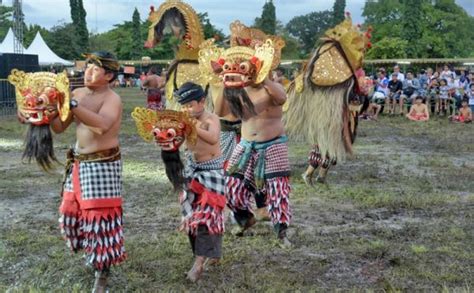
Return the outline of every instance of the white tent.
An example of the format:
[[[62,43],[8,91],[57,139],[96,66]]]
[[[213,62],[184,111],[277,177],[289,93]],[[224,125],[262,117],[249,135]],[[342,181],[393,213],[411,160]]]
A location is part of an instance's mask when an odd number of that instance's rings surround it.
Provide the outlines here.
[[[38,55],[39,65],[42,66],[48,65],[59,64],[70,66],[74,64],[74,63],[67,60],[63,59],[55,54],[48,46],[45,42],[41,35],[39,31],[38,31],[33,41],[27,50],[29,54],[34,54]]]
[[[14,34],[12,29],[10,27],[7,34],[0,45],[0,53],[15,53],[14,50],[14,39],[16,39],[16,37]],[[23,54],[30,54],[30,53],[27,49],[23,48]]]

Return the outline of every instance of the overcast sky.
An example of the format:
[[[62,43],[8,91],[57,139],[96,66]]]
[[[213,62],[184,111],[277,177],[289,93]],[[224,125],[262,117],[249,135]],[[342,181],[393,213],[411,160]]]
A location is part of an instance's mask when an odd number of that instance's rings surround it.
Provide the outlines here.
[[[157,7],[164,1],[140,0],[83,0],[87,15],[88,29],[93,32],[104,32],[110,30],[115,25],[131,19],[135,6],[138,10],[143,21],[147,18],[150,5]],[[225,34],[229,33],[228,25],[237,18],[246,25],[252,25],[255,18],[260,16],[265,0],[184,0],[198,12],[207,12],[212,23],[218,28],[223,30]],[[25,16],[25,23],[30,24],[37,24],[49,28],[61,22],[71,22],[69,0],[23,0],[23,9]],[[294,17],[316,11],[332,9],[334,0],[274,0],[277,19],[285,24]],[[364,23],[361,14],[365,0],[346,0],[346,10],[351,12],[354,23]],[[474,0],[456,0],[469,14],[474,15]],[[12,0],[3,0],[3,5],[11,5]]]

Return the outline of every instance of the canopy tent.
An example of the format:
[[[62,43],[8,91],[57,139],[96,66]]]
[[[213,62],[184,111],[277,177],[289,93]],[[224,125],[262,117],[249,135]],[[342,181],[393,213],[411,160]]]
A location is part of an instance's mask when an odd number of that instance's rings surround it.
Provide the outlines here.
[[[67,60],[63,59],[55,54],[48,46],[45,42],[41,35],[39,31],[38,31],[33,41],[27,50],[29,54],[38,54],[39,65],[42,66],[57,64],[61,64],[67,66],[71,66],[75,64]]]
[[[8,32],[4,39],[3,40],[0,45],[0,53],[15,53],[14,50],[14,42],[15,38],[17,40],[16,36],[15,36],[13,31],[10,27],[8,31]],[[27,49],[23,48],[23,54],[31,54]]]

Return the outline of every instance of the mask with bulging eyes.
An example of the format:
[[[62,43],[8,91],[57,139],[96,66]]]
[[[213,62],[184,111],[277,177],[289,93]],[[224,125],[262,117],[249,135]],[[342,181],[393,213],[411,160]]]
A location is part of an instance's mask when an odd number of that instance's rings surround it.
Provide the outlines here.
[[[23,117],[30,123],[34,125],[44,125],[50,123],[49,118],[52,114],[58,112],[58,106],[63,99],[64,99],[64,95],[56,89],[49,87],[45,87],[42,92],[35,94],[29,89],[22,91],[23,98],[23,103],[19,105],[19,110]]]
[[[184,123],[166,123],[167,125],[160,126],[158,125],[153,128],[153,134],[156,142],[161,149],[167,151],[178,151],[180,147],[185,140],[185,127]]]
[[[240,88],[248,86],[254,83],[256,77],[257,69],[255,64],[251,63],[251,60],[246,60],[240,58],[233,60],[232,59],[227,61],[221,58],[218,62],[223,63],[221,72],[220,76],[226,88]],[[253,60],[256,62],[256,59]]]
[[[69,82],[66,73],[55,74],[48,72],[43,72],[27,73],[14,69],[7,79],[16,87],[16,98],[18,110],[28,123],[35,125],[46,125],[50,123],[49,119],[52,114],[59,112],[61,120],[65,121],[69,113]]]
[[[53,167],[53,162],[57,161],[54,153],[53,140],[49,124],[51,123],[50,119],[57,113],[62,121],[66,121],[69,115],[69,81],[65,72],[57,74],[49,72],[44,72],[26,73],[14,68],[8,78],[9,82],[15,86],[17,104],[19,113],[26,121],[29,124],[27,134],[25,138],[25,148],[22,157],[29,162],[33,159],[46,171],[50,171]]]

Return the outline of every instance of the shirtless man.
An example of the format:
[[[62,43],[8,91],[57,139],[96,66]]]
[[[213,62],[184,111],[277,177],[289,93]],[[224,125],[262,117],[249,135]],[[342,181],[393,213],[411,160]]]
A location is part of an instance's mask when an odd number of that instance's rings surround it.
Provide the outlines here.
[[[415,104],[411,106],[410,112],[405,116],[409,119],[413,121],[428,121],[429,119],[429,111],[427,105],[422,103],[423,101],[423,97],[421,96],[417,96],[415,100]]]
[[[197,134],[197,141],[195,145],[187,143],[186,166],[184,171],[185,185],[180,199],[184,216],[183,229],[188,232],[195,259],[194,265],[188,273],[187,278],[193,282],[197,281],[201,276],[205,262],[209,261],[213,263],[219,260],[222,255],[222,236],[224,232],[224,211],[226,200],[224,193],[225,183],[223,165],[223,159],[219,143],[220,129],[219,116],[205,111],[205,100],[206,94],[201,86],[188,81],[175,92],[175,96],[182,107],[182,111],[186,112],[195,119]]]
[[[461,108],[459,108],[458,113],[458,115],[454,115],[450,117],[450,120],[454,122],[467,123],[468,123],[472,122],[473,118],[472,111],[469,106],[468,103],[469,100],[465,98],[465,99],[462,100]]]
[[[288,156],[287,139],[281,119],[283,114],[282,107],[287,98],[284,88],[280,84],[273,82],[267,78],[259,85],[247,86],[241,90],[246,92],[254,108],[242,107],[242,139],[235,149],[227,167],[226,172],[229,177],[226,178],[226,194],[229,206],[234,213],[235,219],[241,228],[236,235],[241,236],[245,230],[256,224],[254,215],[250,210],[250,197],[258,192],[265,194],[271,219],[278,237],[286,247],[290,245],[286,235],[286,231],[290,221],[291,215],[289,205],[290,186],[289,181],[290,170]]]
[[[241,120],[234,115],[231,112],[228,104],[224,101],[222,89],[220,89],[218,95],[213,96],[214,113],[220,117],[221,130],[220,139],[220,145],[224,160],[224,169],[226,168],[233,152],[241,139],[241,128],[242,124]],[[265,195],[261,193],[256,193],[255,198],[257,209],[255,214],[258,220],[262,220],[266,221],[270,220],[265,201]]]
[[[166,99],[164,95],[162,90],[165,86],[166,80],[161,76],[157,74],[157,69],[153,66],[148,72],[147,76],[143,82],[142,86],[147,89],[147,108],[155,110],[161,110],[165,109]]]
[[[94,286],[94,292],[105,292],[108,274],[111,265],[120,263],[125,260],[126,256],[123,244],[122,215],[122,200],[121,196],[122,182],[122,165],[119,144],[119,132],[122,115],[122,103],[120,97],[109,87],[117,75],[119,65],[116,59],[111,53],[101,51],[86,55],[86,66],[84,82],[86,86],[73,91],[70,105],[71,111],[67,120],[63,123],[57,116],[51,123],[52,130],[57,133],[61,133],[69,127],[73,121],[76,125],[76,145],[69,152],[61,205],[59,209],[61,214],[61,228],[68,245],[75,253],[81,249],[85,250],[87,263],[95,269],[96,280]]]

